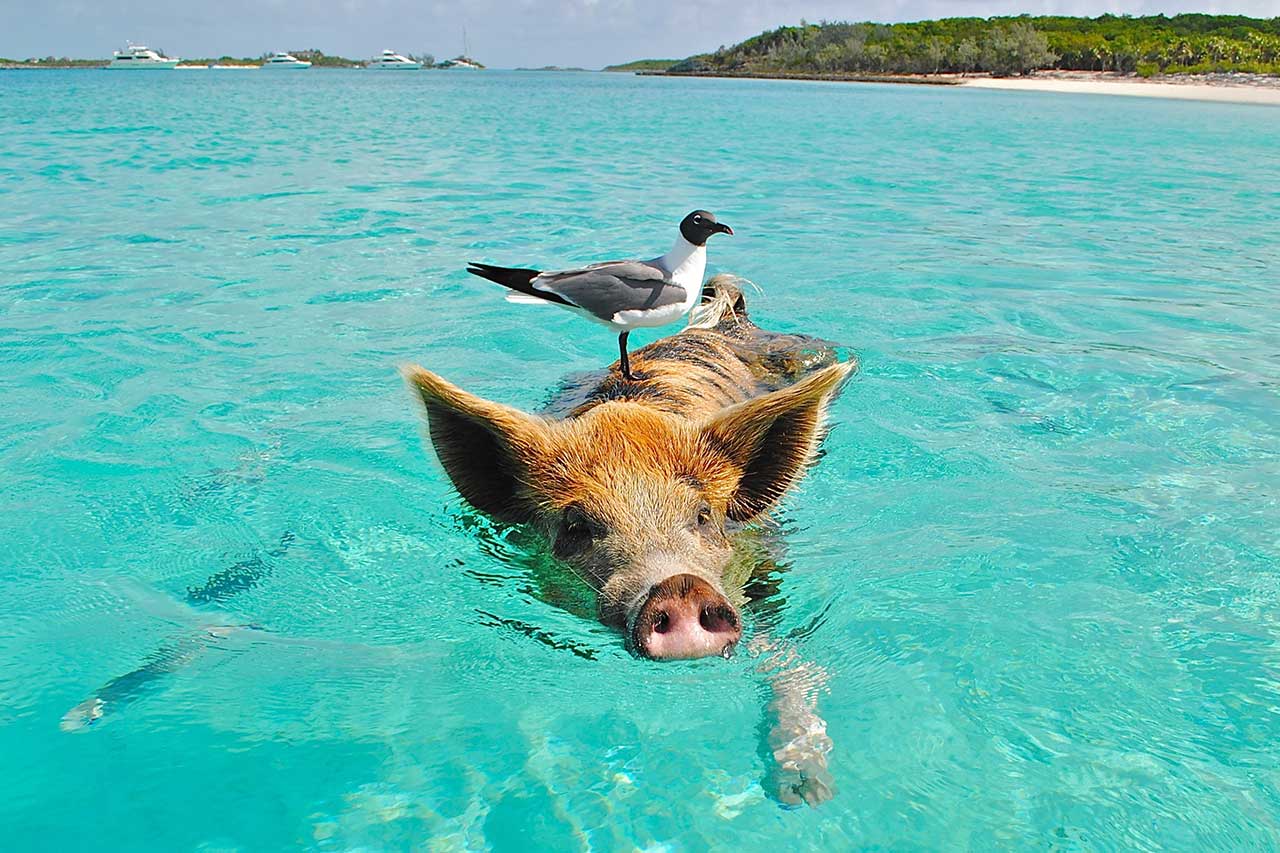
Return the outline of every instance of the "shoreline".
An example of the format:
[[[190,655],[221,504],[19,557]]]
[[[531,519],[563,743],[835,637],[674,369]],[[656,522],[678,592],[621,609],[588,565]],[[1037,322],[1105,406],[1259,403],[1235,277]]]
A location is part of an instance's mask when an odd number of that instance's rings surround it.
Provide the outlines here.
[[[1096,94],[1126,97],[1139,97],[1280,106],[1280,78],[1262,78],[1264,82],[1250,76],[1226,75],[1198,75],[1180,79],[1175,75],[1146,79],[1136,76],[1083,72],[1060,72],[1016,78],[967,78],[961,84],[970,88],[1011,91],[1035,91],[1068,94]]]
[[[689,72],[639,71],[636,76],[694,77],[716,77],[734,79],[758,79],[949,86],[1010,91],[1035,91],[1070,94],[1093,94],[1270,105],[1280,105],[1280,78],[1241,74],[1193,75],[1171,75],[1149,78],[1105,72],[1051,71],[1024,77],[963,76],[956,74],[921,75],[895,75],[747,72]]]
[[[961,81],[951,75],[888,75],[808,72],[794,73],[759,72],[723,72],[703,71],[675,72],[647,70],[633,72],[636,76],[685,77],[740,79],[796,80],[805,81],[908,84],[913,85],[949,86],[959,85]]]

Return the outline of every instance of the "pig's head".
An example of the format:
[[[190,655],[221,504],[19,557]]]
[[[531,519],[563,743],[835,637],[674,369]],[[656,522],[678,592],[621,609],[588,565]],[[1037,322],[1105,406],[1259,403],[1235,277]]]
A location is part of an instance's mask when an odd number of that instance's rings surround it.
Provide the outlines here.
[[[544,535],[552,553],[596,590],[600,620],[623,631],[636,654],[655,659],[693,658],[722,653],[741,637],[740,589],[725,589],[724,575],[734,551],[726,528],[760,517],[794,484],[812,460],[820,440],[825,408],[853,365],[837,363],[793,385],[723,409],[698,422],[632,402],[607,402],[569,420],[548,420],[471,395],[424,369],[411,367],[404,374],[425,405],[431,441],[450,480],[467,503],[501,522],[534,526]]]

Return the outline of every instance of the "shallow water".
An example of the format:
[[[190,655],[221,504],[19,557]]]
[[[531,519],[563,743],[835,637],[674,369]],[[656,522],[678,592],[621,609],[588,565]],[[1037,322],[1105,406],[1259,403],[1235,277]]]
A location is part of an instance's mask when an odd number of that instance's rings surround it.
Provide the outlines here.
[[[8,849],[373,849],[402,847],[528,849],[1158,848],[1255,849],[1280,845],[1280,415],[1280,110],[1244,106],[908,87],[518,73],[388,75],[317,71],[299,75],[0,73],[0,756],[0,817]],[[829,723],[838,798],[818,809],[783,810],[763,795],[759,733],[765,692],[748,657],[657,666],[628,657],[614,633],[537,597],[528,553],[462,506],[433,460],[395,365],[415,360],[488,397],[536,409],[561,377],[613,359],[611,335],[562,312],[512,306],[462,270],[467,260],[555,265],[666,250],[677,217],[697,205],[716,210],[738,235],[712,243],[711,267],[757,281],[751,312],[763,326],[845,343],[864,364],[835,407],[825,457],[781,512],[787,550],[778,627],[831,676],[819,706]],[[101,720],[74,735],[59,729],[64,713],[93,694],[110,699]]]

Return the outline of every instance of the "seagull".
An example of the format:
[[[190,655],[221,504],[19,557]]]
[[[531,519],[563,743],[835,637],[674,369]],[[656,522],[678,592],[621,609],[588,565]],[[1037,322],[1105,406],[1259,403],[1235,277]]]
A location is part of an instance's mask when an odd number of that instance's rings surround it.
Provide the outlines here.
[[[669,252],[651,260],[628,260],[599,263],[576,269],[557,271],[499,267],[480,263],[470,263],[466,271],[509,288],[508,301],[523,304],[556,304],[618,331],[621,372],[626,379],[634,381],[638,378],[631,373],[626,340],[631,329],[662,326],[674,322],[689,312],[700,297],[706,262],[706,241],[716,233],[734,234],[729,226],[718,222],[714,214],[704,210],[694,210],[681,221],[677,240]]]

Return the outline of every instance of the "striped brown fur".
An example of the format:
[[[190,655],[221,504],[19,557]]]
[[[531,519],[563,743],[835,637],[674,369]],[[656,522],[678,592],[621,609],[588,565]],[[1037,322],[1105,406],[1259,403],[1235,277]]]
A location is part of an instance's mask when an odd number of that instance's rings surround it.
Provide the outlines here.
[[[735,525],[763,517],[801,476],[817,451],[827,406],[856,364],[836,361],[834,348],[814,339],[763,332],[747,318],[745,302],[733,278],[713,278],[689,328],[636,351],[630,361],[639,381],[625,380],[615,363],[600,381],[582,389],[562,419],[539,417],[471,395],[424,368],[408,367],[404,374],[424,404],[432,443],[449,478],[468,503],[502,522],[528,524],[543,532],[554,554],[596,589],[601,618],[622,628],[632,619],[651,585],[684,572],[702,579],[740,604],[744,578],[725,577],[733,561]]]

